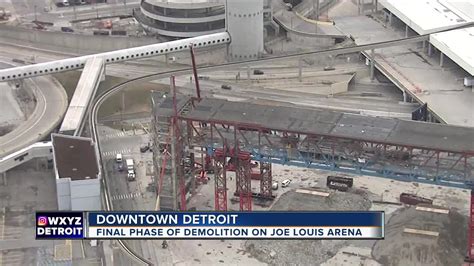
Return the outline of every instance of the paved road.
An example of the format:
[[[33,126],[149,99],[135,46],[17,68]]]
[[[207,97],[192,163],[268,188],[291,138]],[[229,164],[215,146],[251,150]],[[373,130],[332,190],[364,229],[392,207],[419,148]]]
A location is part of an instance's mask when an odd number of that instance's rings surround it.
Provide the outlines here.
[[[4,156],[43,139],[59,124],[67,108],[67,96],[63,87],[55,80],[48,76],[44,76],[24,80],[24,86],[30,86],[35,94],[37,101],[35,109],[33,113],[25,122],[21,124],[11,132],[1,137],[0,138],[0,157]],[[7,59],[1,58],[5,64]]]
[[[287,10],[283,2],[284,1],[274,1],[273,4],[274,18],[288,30],[293,31],[297,33],[318,36],[330,35],[333,36],[344,36],[344,34],[337,28],[334,25],[318,24],[313,23],[313,21],[304,19],[296,14],[304,13],[303,10],[313,10],[313,0],[304,1],[291,11]]]
[[[99,4],[78,6],[74,8],[73,6],[65,7],[57,7],[54,5],[54,1],[47,1],[47,5],[44,0],[10,0],[13,10],[10,11],[23,21],[32,21],[36,18],[38,21],[51,22],[57,22],[62,20],[67,21],[74,19],[85,19],[94,18],[98,16],[101,17],[126,14],[131,14],[133,8],[139,7],[139,1],[134,1],[128,0],[124,6],[124,0],[108,0],[109,4]]]

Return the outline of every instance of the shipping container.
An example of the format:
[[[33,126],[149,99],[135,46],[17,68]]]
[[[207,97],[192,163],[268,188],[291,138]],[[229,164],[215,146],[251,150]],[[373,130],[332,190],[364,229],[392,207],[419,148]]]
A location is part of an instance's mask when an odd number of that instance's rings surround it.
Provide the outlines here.
[[[327,179],[327,185],[329,188],[329,183],[332,182],[336,182],[345,184],[349,187],[352,187],[353,185],[353,178],[342,177],[338,176],[328,176]]]
[[[401,193],[400,196],[400,202],[411,205],[425,204],[432,205],[433,201],[430,199],[421,197],[413,194],[405,193]]]

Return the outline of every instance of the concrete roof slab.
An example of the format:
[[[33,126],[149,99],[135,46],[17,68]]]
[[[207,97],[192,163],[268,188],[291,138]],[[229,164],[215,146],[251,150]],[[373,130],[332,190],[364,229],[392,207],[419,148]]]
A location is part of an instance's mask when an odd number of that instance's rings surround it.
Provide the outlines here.
[[[455,152],[465,152],[474,153],[474,128],[462,127],[385,118],[372,117],[335,112],[286,107],[279,107],[257,104],[233,102],[218,99],[204,100],[196,104],[196,108],[182,116],[189,119],[205,119],[210,122],[224,122],[228,124],[238,123],[249,126],[253,125],[275,130],[287,130],[304,134],[337,136],[371,142],[375,142]]]

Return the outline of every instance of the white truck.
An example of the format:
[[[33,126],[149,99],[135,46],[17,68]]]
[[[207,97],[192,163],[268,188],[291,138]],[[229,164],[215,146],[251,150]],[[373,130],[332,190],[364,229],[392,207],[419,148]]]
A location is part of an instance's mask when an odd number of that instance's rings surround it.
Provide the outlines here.
[[[127,179],[130,181],[134,181],[136,177],[134,166],[134,162],[133,159],[126,159],[127,171]]]

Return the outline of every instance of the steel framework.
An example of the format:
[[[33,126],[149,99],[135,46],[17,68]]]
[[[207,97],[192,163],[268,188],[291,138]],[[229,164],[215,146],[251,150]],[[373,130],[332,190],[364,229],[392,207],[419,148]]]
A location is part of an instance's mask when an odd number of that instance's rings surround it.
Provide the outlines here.
[[[222,154],[216,153],[214,156],[215,166],[214,164],[215,182],[215,211],[227,211],[227,191],[226,160],[227,147],[224,145]]]
[[[182,146],[204,148],[206,152],[206,158],[212,158],[214,162],[215,184],[215,210],[220,211],[227,211],[227,159],[232,157],[236,175],[236,193],[240,199],[240,210],[251,210],[252,206],[251,179],[252,174],[250,164],[251,160],[260,161],[260,195],[264,197],[271,197],[271,163],[275,163],[389,178],[402,181],[419,182],[472,189],[474,151],[456,152],[411,145],[403,145],[392,143],[329,135],[315,134],[289,129],[267,128],[250,124],[240,123],[230,120],[202,119],[180,112],[176,116],[176,122],[182,128],[187,127],[187,130],[179,130],[180,136],[174,136]],[[469,242],[467,260],[474,260],[474,195],[471,199],[471,208],[469,228]],[[191,98],[188,113],[198,109],[199,101]],[[210,164],[208,160],[202,166]]]

